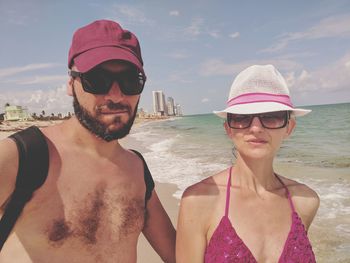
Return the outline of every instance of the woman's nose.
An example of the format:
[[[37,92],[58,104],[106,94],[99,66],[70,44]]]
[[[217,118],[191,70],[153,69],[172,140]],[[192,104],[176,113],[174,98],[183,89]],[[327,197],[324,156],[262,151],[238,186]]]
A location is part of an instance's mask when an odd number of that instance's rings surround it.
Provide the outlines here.
[[[260,117],[254,116],[252,122],[250,126],[251,129],[262,129],[263,127],[263,126],[259,118]]]

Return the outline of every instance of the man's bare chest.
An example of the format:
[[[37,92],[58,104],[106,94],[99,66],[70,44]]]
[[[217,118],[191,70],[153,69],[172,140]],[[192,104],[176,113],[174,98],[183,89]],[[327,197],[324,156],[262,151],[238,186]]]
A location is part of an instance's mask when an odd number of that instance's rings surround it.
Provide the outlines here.
[[[144,200],[129,196],[124,193],[118,194],[114,194],[101,189],[96,189],[95,192],[86,195],[80,199],[72,200],[72,203],[66,203],[61,211],[52,211],[52,219],[47,221],[44,231],[46,238],[51,245],[58,246],[67,240],[75,239],[87,245],[93,245],[99,242],[115,242],[135,233],[139,233],[143,227],[144,221]]]
[[[121,240],[136,239],[143,228],[145,216],[144,185],[138,181],[143,178],[138,174],[129,176],[135,180],[125,177],[117,178],[98,176],[95,170],[87,169],[80,169],[80,174],[73,173],[75,170],[62,169],[51,169],[45,183],[25,209],[17,231],[19,235],[23,232],[23,236],[30,236],[37,239],[42,243],[54,248],[74,246],[105,246],[118,244]]]

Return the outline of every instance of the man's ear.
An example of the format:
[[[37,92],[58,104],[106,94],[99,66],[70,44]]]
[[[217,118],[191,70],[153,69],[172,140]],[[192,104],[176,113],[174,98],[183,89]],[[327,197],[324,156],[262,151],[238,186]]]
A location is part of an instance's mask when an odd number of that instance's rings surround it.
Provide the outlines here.
[[[285,139],[287,138],[291,135],[294,130],[296,126],[296,121],[294,116],[291,116],[288,123],[287,128],[287,129],[286,133],[284,137]]]
[[[66,92],[69,96],[73,96],[73,90],[74,80],[71,76],[67,82],[66,88]]]

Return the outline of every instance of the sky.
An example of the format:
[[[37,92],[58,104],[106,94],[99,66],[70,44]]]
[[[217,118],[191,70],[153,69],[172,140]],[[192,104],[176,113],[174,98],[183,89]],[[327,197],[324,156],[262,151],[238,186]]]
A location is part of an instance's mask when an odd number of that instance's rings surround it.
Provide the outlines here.
[[[324,1],[306,0],[270,0],[223,1],[213,0],[179,0],[175,1],[155,0],[139,1],[75,0],[48,1],[40,0],[0,0],[0,113],[3,112],[5,103],[27,107],[29,112],[65,113],[72,112],[72,98],[66,94],[66,84],[68,77],[67,59],[73,33],[79,28],[99,19],[110,19],[118,22],[125,28],[135,33],[140,41],[147,81],[139,106],[152,113],[152,90],[162,90],[167,97],[173,97],[176,103],[180,104],[185,115],[207,113],[225,108],[230,87],[235,77],[240,71],[253,64],[273,64],[284,76],[289,86],[293,103],[297,106],[302,106],[350,102],[350,1],[346,0]]]

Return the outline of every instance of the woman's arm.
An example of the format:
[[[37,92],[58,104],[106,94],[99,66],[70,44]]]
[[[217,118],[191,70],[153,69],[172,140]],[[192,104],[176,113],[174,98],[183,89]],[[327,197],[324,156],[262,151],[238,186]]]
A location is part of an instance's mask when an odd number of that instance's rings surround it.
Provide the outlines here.
[[[298,213],[301,218],[306,229],[307,230],[308,230],[316,214],[320,204],[320,200],[316,192],[307,186],[303,184],[296,185],[298,186],[293,187],[292,194],[293,198],[293,202]]]
[[[177,227],[176,248],[176,263],[204,263],[204,256],[206,245],[206,235],[205,222],[202,209],[204,205],[200,205],[206,202],[203,199],[203,197],[192,194],[190,189],[187,189],[183,195],[181,201],[179,214]]]

